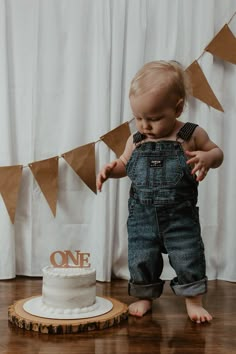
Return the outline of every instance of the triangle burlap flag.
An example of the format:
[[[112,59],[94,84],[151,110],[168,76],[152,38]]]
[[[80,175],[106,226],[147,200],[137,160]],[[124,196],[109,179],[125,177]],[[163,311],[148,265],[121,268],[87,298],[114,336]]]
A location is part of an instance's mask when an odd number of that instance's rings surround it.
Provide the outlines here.
[[[30,168],[42,192],[43,193],[55,218],[56,214],[57,197],[58,189],[58,157],[54,157],[48,159],[34,162],[29,164],[29,168]]]
[[[204,50],[207,51],[223,60],[236,64],[236,39],[234,35],[231,31],[227,24],[217,33],[217,34]]]
[[[18,196],[19,189],[22,175],[22,170],[23,166],[21,165],[18,165],[14,166],[8,166],[0,167],[0,192],[1,194],[7,210],[12,223],[13,224],[14,224],[15,214]]]
[[[95,194],[97,193],[96,186],[96,182],[95,159],[95,144],[94,142],[79,147],[75,149],[65,153],[62,156],[66,161],[83,181]]]
[[[126,144],[127,140],[131,134],[128,121],[124,123],[106,134],[99,138],[113,151],[114,151],[118,158],[119,157],[120,157],[124,151]]]
[[[203,72],[197,61],[195,61],[186,69],[185,70],[189,76],[191,84],[191,88],[192,90],[191,95],[205,103],[210,106],[220,111],[224,112],[223,108],[212,90]]]

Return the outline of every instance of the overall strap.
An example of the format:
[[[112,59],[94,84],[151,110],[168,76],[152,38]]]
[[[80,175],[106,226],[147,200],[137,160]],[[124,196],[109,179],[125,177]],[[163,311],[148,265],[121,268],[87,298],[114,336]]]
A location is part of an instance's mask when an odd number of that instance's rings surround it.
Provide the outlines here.
[[[177,136],[177,140],[179,138],[185,141],[188,141],[191,137],[194,131],[198,125],[193,123],[188,122],[184,124],[178,132],[176,136]]]
[[[187,122],[181,128],[176,135],[177,139],[179,138],[185,141],[188,141],[191,137],[194,131],[198,125],[193,123]],[[145,135],[140,133],[138,130],[133,136],[133,142],[134,144],[138,144],[140,142],[145,139]]]
[[[140,142],[144,139],[145,139],[145,135],[143,133],[142,135],[139,131],[137,132],[133,135],[133,143],[136,144]]]

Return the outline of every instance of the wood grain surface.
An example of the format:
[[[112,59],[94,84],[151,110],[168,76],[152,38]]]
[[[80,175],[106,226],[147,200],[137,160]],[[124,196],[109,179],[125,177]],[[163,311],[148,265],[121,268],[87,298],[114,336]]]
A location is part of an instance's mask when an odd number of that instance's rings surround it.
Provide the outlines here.
[[[163,294],[160,299],[154,300],[152,312],[140,319],[129,316],[127,320],[122,321],[116,325],[103,330],[93,329],[95,330],[69,334],[47,334],[23,329],[11,323],[8,319],[8,308],[16,301],[40,294],[42,289],[42,278],[18,277],[16,279],[0,281],[0,354],[56,354],[61,353],[78,354],[154,354],[236,354],[236,284],[224,281],[209,281],[208,292],[204,299],[205,306],[214,318],[211,324],[197,325],[188,319],[185,308],[184,299],[175,296],[169,286],[170,282],[166,281]],[[110,283],[97,282],[97,296],[106,296],[116,299],[125,304],[129,304],[135,300],[127,295],[127,280],[114,280]]]

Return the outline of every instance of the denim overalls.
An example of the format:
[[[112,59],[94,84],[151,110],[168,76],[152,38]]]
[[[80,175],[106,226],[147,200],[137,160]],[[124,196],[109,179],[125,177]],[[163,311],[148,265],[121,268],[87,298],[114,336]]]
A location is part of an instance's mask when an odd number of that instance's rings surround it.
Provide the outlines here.
[[[136,146],[127,164],[127,174],[132,182],[129,201],[129,215],[127,223],[128,229],[128,261],[130,274],[129,289],[129,294],[138,298],[153,299],[158,297],[162,294],[164,282],[160,278],[163,268],[163,260],[162,253],[168,254],[170,264],[176,272],[176,276],[170,283],[172,289],[176,295],[193,296],[205,293],[207,289],[207,278],[205,272],[205,265],[204,246],[202,242],[197,203],[197,191],[198,183],[191,173],[191,167],[186,164],[186,157],[180,142],[176,141],[140,142],[143,138],[139,132],[133,135]],[[187,122],[178,132],[177,138],[188,141],[197,125]]]

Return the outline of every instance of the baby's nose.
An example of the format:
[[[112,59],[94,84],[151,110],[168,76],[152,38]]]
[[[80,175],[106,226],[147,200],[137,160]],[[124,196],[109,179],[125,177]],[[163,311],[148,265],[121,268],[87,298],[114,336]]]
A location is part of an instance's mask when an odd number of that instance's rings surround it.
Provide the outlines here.
[[[142,123],[143,125],[143,129],[151,129],[151,125],[150,125],[149,121],[144,119]]]

